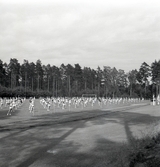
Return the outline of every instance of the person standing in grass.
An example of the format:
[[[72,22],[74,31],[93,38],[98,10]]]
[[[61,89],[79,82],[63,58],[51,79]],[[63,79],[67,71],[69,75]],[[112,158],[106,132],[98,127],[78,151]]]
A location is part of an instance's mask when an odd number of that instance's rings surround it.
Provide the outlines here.
[[[0,107],[2,110],[3,106],[3,100],[4,99],[0,98]]]
[[[7,115],[11,115],[12,110],[13,112],[13,106],[14,108],[13,103],[14,102],[10,102],[9,107],[9,109]]]
[[[30,98],[29,101],[30,105],[29,103],[29,108],[30,114],[31,112],[34,116],[34,98]]]

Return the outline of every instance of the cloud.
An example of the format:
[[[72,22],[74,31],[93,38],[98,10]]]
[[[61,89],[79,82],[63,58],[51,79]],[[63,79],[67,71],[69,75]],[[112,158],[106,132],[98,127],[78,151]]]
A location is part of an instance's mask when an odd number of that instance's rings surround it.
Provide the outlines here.
[[[145,5],[144,1],[139,4],[137,3],[141,1],[135,1],[131,3],[124,1],[120,4],[118,4],[118,0],[115,6],[111,1],[103,5],[101,1],[94,1],[93,4],[82,1],[79,6],[67,0],[68,4],[63,4],[56,1],[52,5],[47,1],[42,5],[44,1],[40,1],[40,4],[33,5],[31,1],[28,1],[24,3],[18,3],[21,1],[17,1],[17,4],[12,5],[6,1],[0,8],[0,32],[0,54],[3,60],[7,60],[14,57],[18,58],[22,62],[24,58],[34,62],[38,59],[41,59],[43,63],[47,64],[52,62],[59,65],[63,63],[68,64],[79,63],[83,66],[97,67],[106,65],[115,66],[122,69],[125,66],[118,62],[124,62],[130,64],[124,69],[131,68],[132,63],[136,69],[136,64],[141,64],[139,62],[143,60],[152,61],[149,57],[153,57],[157,58],[159,54],[160,26],[160,12],[155,6],[155,1],[153,1],[153,6],[149,7],[149,3]],[[137,59],[134,65],[133,61]],[[144,4],[143,8],[140,4]],[[143,59],[139,57],[143,55]]]

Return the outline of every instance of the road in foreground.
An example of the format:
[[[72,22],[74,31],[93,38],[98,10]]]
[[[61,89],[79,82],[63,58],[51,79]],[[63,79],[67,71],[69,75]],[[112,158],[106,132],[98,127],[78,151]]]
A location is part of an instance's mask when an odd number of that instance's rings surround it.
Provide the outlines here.
[[[0,121],[0,166],[5,167],[58,167],[95,167],[110,166],[109,163],[108,158],[111,152],[117,151],[118,147],[123,145],[123,142],[129,142],[133,138],[143,136],[143,133],[151,133],[155,129],[155,125],[160,121],[160,106],[152,106],[147,103],[142,103],[125,106],[117,106],[107,109],[98,109],[90,111],[64,112],[59,112],[47,114],[38,114],[33,117],[27,112],[27,101],[12,117],[4,117]],[[42,110],[41,106],[37,105],[39,111]]]

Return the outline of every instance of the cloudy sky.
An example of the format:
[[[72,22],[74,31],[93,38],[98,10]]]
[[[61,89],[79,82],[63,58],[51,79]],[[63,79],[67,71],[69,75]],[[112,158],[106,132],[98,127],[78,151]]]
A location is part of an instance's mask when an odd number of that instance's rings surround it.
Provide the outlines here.
[[[21,64],[25,58],[30,62],[35,62],[39,59],[43,62],[41,63],[47,65],[47,64],[59,66],[63,63],[66,65],[69,64],[73,65],[79,63],[81,67],[89,67],[96,69],[99,65],[102,69],[105,66],[115,67],[118,69],[122,69],[127,72],[134,69],[138,69],[143,62],[150,64],[156,60],[160,60],[160,1],[156,0],[90,0],[18,0],[0,0],[0,59],[4,62],[9,63],[10,58],[16,58]]]

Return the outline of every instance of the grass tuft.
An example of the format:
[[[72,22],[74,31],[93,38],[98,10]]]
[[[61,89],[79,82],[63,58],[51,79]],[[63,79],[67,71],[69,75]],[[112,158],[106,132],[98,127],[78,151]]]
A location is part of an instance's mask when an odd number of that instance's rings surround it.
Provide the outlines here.
[[[129,144],[122,144],[124,145],[120,147],[115,150],[109,158],[110,160],[110,167],[114,166],[119,167],[160,167],[160,133],[157,134],[153,136],[146,135],[146,136],[140,139],[131,139]]]

